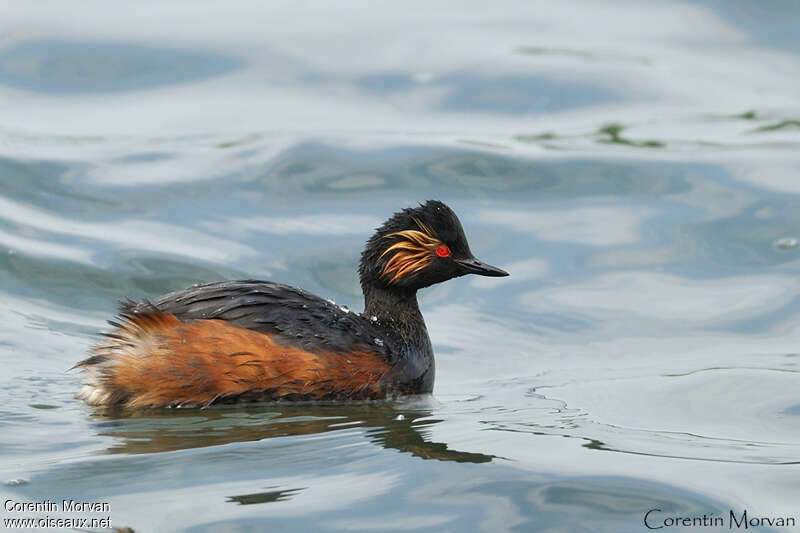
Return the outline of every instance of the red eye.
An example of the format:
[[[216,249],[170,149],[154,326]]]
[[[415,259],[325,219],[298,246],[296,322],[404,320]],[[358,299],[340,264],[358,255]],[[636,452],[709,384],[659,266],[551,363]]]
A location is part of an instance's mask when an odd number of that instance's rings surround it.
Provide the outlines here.
[[[449,247],[444,244],[440,244],[436,249],[436,254],[440,257],[444,258],[450,256],[451,252]]]

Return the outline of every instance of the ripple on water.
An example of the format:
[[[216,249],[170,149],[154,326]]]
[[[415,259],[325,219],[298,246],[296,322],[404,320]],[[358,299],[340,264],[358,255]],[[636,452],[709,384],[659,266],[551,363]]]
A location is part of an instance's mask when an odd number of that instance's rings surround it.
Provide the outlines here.
[[[220,75],[233,71],[242,64],[237,60],[215,53],[155,47],[131,43],[54,40],[31,40],[14,45],[0,53],[0,83],[14,87],[45,93],[96,93],[124,91],[151,88],[179,83],[186,83]]]
[[[557,435],[586,441],[584,446],[594,450],[710,461],[759,464],[794,464],[800,456],[800,433],[780,415],[795,414],[797,372],[765,368],[718,368],[671,376],[651,376],[639,378],[577,380],[563,385],[539,387],[526,395],[531,399],[528,408],[510,410],[489,406],[479,411],[484,424],[496,431],[529,432],[544,435]],[[645,396],[650,399],[645,404],[637,400]],[[714,397],[713,406],[707,400]]]

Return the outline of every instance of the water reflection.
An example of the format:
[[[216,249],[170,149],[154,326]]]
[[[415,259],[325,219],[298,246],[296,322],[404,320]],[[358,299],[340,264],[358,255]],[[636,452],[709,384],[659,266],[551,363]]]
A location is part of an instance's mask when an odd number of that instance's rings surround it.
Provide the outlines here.
[[[106,452],[113,454],[146,454],[222,445],[238,442],[258,441],[290,436],[313,435],[353,428],[362,429],[368,441],[383,448],[393,449],[424,459],[476,463],[492,462],[493,455],[450,450],[447,443],[429,441],[428,428],[442,420],[431,419],[432,411],[403,409],[389,404],[366,404],[362,405],[280,405],[240,409],[219,407],[202,410],[194,409],[183,411],[175,409],[161,410],[126,411],[109,409],[98,409],[94,415],[94,426],[100,436],[114,437],[114,442]]]
[[[304,489],[305,488],[290,488],[292,489],[274,490],[256,493],[238,495],[229,497],[227,501],[237,503],[241,505],[250,505],[284,501],[289,499]]]

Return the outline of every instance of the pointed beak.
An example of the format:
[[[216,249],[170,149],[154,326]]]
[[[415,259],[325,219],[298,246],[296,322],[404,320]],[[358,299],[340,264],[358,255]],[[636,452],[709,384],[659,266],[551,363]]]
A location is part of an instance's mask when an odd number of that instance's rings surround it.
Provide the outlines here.
[[[510,275],[505,271],[496,267],[489,265],[473,257],[466,259],[455,260],[456,263],[460,265],[465,275],[466,274],[475,274],[492,277],[504,277]]]

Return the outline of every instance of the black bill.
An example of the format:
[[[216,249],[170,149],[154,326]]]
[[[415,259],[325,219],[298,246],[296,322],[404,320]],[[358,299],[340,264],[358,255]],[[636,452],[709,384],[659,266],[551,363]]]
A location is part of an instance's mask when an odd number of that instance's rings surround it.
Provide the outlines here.
[[[509,276],[509,274],[505,271],[496,267],[489,265],[473,257],[472,258],[455,260],[455,262],[461,266],[465,274],[469,273],[493,277],[500,277]]]

